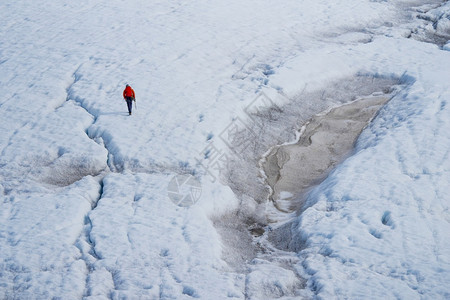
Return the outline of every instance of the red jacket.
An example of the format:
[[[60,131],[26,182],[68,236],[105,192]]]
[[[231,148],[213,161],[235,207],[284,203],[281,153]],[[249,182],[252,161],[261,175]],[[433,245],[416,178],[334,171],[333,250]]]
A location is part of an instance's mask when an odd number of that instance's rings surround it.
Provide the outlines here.
[[[133,89],[129,86],[126,86],[125,90],[123,92],[123,96],[124,98],[129,97],[135,98],[135,93]]]

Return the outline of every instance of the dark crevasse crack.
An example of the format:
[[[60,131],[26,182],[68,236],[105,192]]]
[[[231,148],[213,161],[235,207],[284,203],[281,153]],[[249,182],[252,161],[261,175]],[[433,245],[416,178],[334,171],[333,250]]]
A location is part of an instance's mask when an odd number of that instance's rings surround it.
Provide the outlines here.
[[[95,247],[95,243],[91,235],[93,227],[91,216],[92,212],[96,209],[98,202],[102,199],[104,190],[104,178],[108,173],[117,171],[117,169],[112,162],[113,162],[112,155],[106,142],[104,144],[102,136],[93,138],[88,133],[90,127],[96,123],[98,114],[87,105],[84,100],[74,94],[73,87],[82,77],[79,71],[82,65],[80,65],[74,72],[72,75],[73,80],[66,89],[67,96],[65,101],[74,101],[90,115],[92,116],[92,122],[85,130],[86,135],[91,139],[106,149],[108,154],[107,159],[108,171],[96,176],[99,178],[99,184],[98,197],[92,204],[92,209],[85,216],[83,229],[75,245],[79,249],[81,254],[80,258],[85,262],[87,271],[85,285],[84,297],[90,296],[90,288],[89,286],[90,276],[94,270],[95,263],[101,259],[101,258],[96,251]]]
[[[73,90],[74,85],[78,83],[82,77],[81,73],[80,75],[80,70],[82,66],[82,64],[78,66],[78,68],[73,72],[72,77],[73,79],[66,89],[66,95],[67,93],[66,101],[68,101],[72,100],[78,104],[81,107],[89,114],[93,117],[93,124],[95,123],[97,119],[98,113],[95,113],[95,111],[88,107],[83,99],[77,96]]]
[[[93,119],[92,123],[86,127],[85,132],[88,137],[92,140],[106,149],[108,154],[106,162],[110,172],[121,173],[124,169],[123,163],[116,163],[114,155],[112,151],[111,152],[112,144],[111,146],[112,136],[107,132],[103,131],[93,130],[93,127],[96,123],[98,119],[100,113],[98,109],[91,107],[84,99],[77,95],[73,88],[81,79],[83,76],[80,71],[82,64],[73,72],[72,76],[73,80],[66,89],[67,96],[66,101],[73,101],[86,111]]]
[[[100,174],[90,174],[99,181],[99,185],[98,196],[96,200],[92,202],[92,207],[90,211],[85,214],[83,228],[75,244],[80,252],[80,259],[83,260],[86,266],[86,273],[85,286],[83,294],[83,298],[95,295],[93,282],[96,275],[96,264],[103,258],[96,251],[95,240],[92,235],[92,231],[94,226],[93,221],[91,217],[99,202],[103,198],[104,190],[104,179],[110,172],[118,173],[124,170],[123,164],[115,163],[114,155],[111,150],[111,143],[112,137],[109,132],[98,130],[92,126],[96,125],[99,114],[99,110],[91,106],[87,100],[76,94],[75,86],[83,77],[80,71],[82,64],[72,73],[72,80],[66,89],[66,102],[72,101],[85,110],[92,118],[92,122],[86,126],[84,130],[87,137],[106,149],[107,153],[106,159],[107,169]],[[104,269],[111,274],[112,281],[115,290],[117,284],[117,271],[106,268]]]
[[[86,229],[86,234],[88,243],[91,245],[91,250],[90,254],[97,259],[101,259],[95,251],[95,244],[92,239],[90,233],[91,235],[92,228],[93,226],[92,221],[89,215],[96,209],[98,202],[102,199],[104,190],[104,185],[103,178],[100,183],[99,196],[97,200],[93,206],[91,211],[86,217],[88,221],[88,225],[89,225]]]
[[[131,159],[125,160],[121,159],[113,149],[117,148],[112,133],[97,125],[97,122],[100,115],[99,109],[94,107],[76,92],[74,87],[79,81],[83,79],[83,75],[81,71],[83,64],[80,64],[71,75],[71,80],[66,89],[66,101],[72,101],[88,113],[92,118],[92,122],[85,129],[85,134],[96,143],[106,149],[107,153],[107,158],[106,162],[109,172],[120,173],[126,170],[136,173],[144,173],[148,174],[161,173],[178,173],[195,175],[197,173],[194,168],[184,165],[184,162],[179,162],[176,164],[166,164],[154,162],[143,165],[136,159]]]
[[[96,272],[98,268],[98,262],[103,259],[96,251],[95,240],[92,235],[92,231],[94,226],[91,217],[99,202],[103,198],[104,192],[104,178],[110,173],[121,173],[125,168],[123,163],[116,163],[114,155],[111,150],[111,144],[112,138],[111,134],[106,131],[98,130],[94,126],[98,120],[99,112],[96,108],[91,107],[85,99],[76,94],[74,87],[83,77],[80,71],[82,64],[72,73],[72,81],[66,89],[67,96],[66,101],[73,101],[82,108],[92,117],[92,121],[85,129],[85,133],[87,137],[106,149],[107,153],[106,162],[108,168],[103,173],[93,176],[99,180],[99,185],[98,198],[92,203],[92,208],[85,216],[83,229],[75,245],[80,251],[80,257],[85,263],[87,272],[86,273],[85,286],[83,298],[94,296],[95,292],[95,286],[93,283],[95,280]],[[113,286],[110,288],[117,289],[119,284],[117,278],[117,270],[112,270],[108,268],[99,268],[110,273]],[[150,171],[143,170],[137,170],[146,173]]]
[[[66,89],[66,95],[67,93],[66,101],[73,101],[86,111],[93,119],[92,123],[84,130],[88,138],[92,140],[106,149],[108,154],[107,157],[107,164],[109,171],[114,172],[120,172],[123,168],[115,165],[114,160],[114,156],[110,150],[109,143],[107,142],[111,137],[104,138],[105,133],[98,135],[94,136],[88,133],[90,129],[97,121],[99,113],[96,109],[90,108],[83,99],[76,95],[76,94],[73,90],[73,88],[82,77],[80,71],[82,64],[77,67],[77,68],[72,75],[72,81]]]
[[[86,275],[85,288],[83,298],[90,296],[90,290],[89,286],[90,276],[95,268],[95,263],[101,259],[101,258],[97,253],[95,249],[95,243],[91,235],[92,229],[93,227],[92,220],[89,215],[96,209],[98,202],[102,199],[103,195],[103,178],[99,183],[99,194],[98,198],[94,202],[92,206],[92,210],[85,216],[83,229],[75,245],[79,249],[81,253],[81,258],[85,263],[87,271]]]

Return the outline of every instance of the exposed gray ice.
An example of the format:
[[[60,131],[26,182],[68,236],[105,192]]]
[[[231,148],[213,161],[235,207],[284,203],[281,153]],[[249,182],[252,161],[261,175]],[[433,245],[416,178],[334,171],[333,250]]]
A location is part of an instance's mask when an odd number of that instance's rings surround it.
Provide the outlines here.
[[[392,95],[396,85],[403,83],[401,79],[362,75],[331,83],[324,89],[298,95],[283,106],[272,106],[249,117],[254,121],[251,130],[243,131],[236,135],[235,146],[239,149],[243,140],[251,140],[250,146],[230,160],[227,172],[223,174],[235,193],[239,195],[241,203],[238,210],[216,218],[214,224],[226,246],[223,255],[228,264],[234,269],[240,272],[248,271],[245,262],[249,262],[256,257],[272,260],[280,260],[280,264],[286,264],[282,261],[294,259],[286,252],[276,254],[272,252],[282,249],[290,251],[289,243],[292,236],[289,229],[292,224],[276,223],[288,220],[300,211],[302,195],[311,187],[323,180],[330,171],[350,153],[358,136],[362,130]],[[302,130],[301,136],[294,143],[286,144],[286,142],[294,140]],[[271,258],[264,253],[271,253]]]
[[[278,210],[285,212],[298,212],[303,204],[300,197],[305,190],[319,182],[339,163],[350,153],[357,138],[363,129],[384,103],[388,101],[390,97],[385,95],[362,98],[354,102],[334,108],[327,113],[314,116],[304,127],[304,131],[296,143],[273,147],[269,153],[263,166],[267,178],[267,182],[271,187],[272,191],[270,199]]]

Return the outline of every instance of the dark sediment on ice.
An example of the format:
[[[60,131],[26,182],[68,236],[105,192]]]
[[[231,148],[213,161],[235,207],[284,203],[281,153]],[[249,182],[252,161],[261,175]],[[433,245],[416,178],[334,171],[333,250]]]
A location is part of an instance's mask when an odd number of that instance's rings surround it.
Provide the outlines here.
[[[304,127],[301,135],[298,141],[292,144],[282,145],[273,147],[266,157],[263,166],[267,182],[272,190],[270,197],[277,209],[282,212],[298,212],[303,204],[301,195],[309,188],[317,184],[326,177],[333,168],[347,157],[353,148],[356,140],[363,129],[389,99],[388,95],[366,97],[356,101],[332,109],[326,113],[314,116]],[[270,221],[276,221],[277,217],[268,215]]]
[[[297,241],[290,229],[295,215],[301,212],[302,197],[310,187],[314,186],[324,179],[335,166],[349,155],[359,134],[384,103],[390,99],[401,82],[399,78],[359,75],[329,83],[324,89],[307,92],[303,91],[292,97],[283,105],[262,106],[253,111],[246,111],[249,117],[246,127],[236,133],[228,144],[234,155],[229,155],[227,168],[221,174],[221,180],[229,185],[240,201],[238,208],[212,220],[223,242],[223,258],[228,264],[231,270],[241,273],[249,273],[249,263],[257,257],[264,260],[277,261],[286,253],[301,248],[301,241]],[[289,145],[280,145],[286,141],[293,140],[302,127],[304,132],[296,143]],[[329,139],[328,134],[334,136],[328,146],[318,141]],[[309,154],[297,150],[306,147],[311,150]],[[278,264],[281,268],[286,268],[282,258]],[[280,254],[273,254],[279,250],[283,250]],[[310,158],[302,157],[310,154]],[[328,110],[331,106],[336,108]]]

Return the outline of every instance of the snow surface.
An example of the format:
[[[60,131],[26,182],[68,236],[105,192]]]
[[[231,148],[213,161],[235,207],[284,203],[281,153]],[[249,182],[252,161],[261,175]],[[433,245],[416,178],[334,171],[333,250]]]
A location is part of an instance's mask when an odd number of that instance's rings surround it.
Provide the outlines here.
[[[13,1],[5,0],[0,3],[0,197],[0,299],[229,299],[317,298],[322,299],[446,299],[450,298],[450,104],[449,1],[306,0],[302,1],[136,1]],[[262,92],[281,108],[302,95],[311,95],[321,89],[332,95],[337,83],[362,75],[401,81],[403,87],[361,134],[353,154],[307,195],[307,207],[281,224],[269,224],[266,230],[281,231],[283,247],[274,241],[262,251],[240,226],[227,235],[217,225],[233,221],[236,209],[261,210],[261,200],[241,195],[225,184],[210,161],[217,155],[206,148],[213,146],[229,156],[234,155],[220,135],[234,121],[252,122],[245,109]],[[202,184],[201,198],[189,208],[175,206],[166,190],[173,176],[192,173]],[[342,102],[331,97],[326,99],[306,98],[307,118]],[[137,104],[130,118],[121,94],[127,82],[136,90]],[[248,180],[259,175],[248,172]]]

